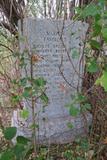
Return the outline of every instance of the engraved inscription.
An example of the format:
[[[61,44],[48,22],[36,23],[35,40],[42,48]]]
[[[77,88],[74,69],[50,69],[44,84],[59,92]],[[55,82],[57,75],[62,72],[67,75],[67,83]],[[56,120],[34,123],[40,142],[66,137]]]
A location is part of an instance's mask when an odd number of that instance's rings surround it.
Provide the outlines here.
[[[73,22],[68,20],[64,22],[64,24],[62,20],[40,20],[24,19],[24,34],[27,38],[30,49],[30,51],[39,56],[44,58],[34,64],[34,77],[43,77],[47,82],[47,86],[46,93],[49,99],[49,103],[44,112],[42,112],[42,105],[39,100],[36,103],[35,113],[39,111],[38,117],[39,129],[39,133],[37,133],[39,136],[39,140],[42,143],[46,142],[55,143],[66,143],[71,141],[79,134],[84,134],[83,123],[83,116],[76,118],[70,116],[67,109],[65,105],[72,101],[72,95],[76,93],[76,89],[78,86],[81,90],[81,80],[79,74],[82,75],[83,73],[83,64],[79,64],[83,51],[83,47],[85,36],[88,26],[87,24],[80,22]],[[79,54],[79,57],[75,59],[72,58],[71,50],[76,49]],[[73,123],[74,127],[71,131],[67,126],[68,121],[69,122]],[[22,51],[25,47],[24,43],[20,45]],[[24,134],[29,133],[28,130],[27,131],[20,134]],[[89,122],[90,116],[86,115]],[[79,128],[80,132],[74,132]],[[65,81],[64,77],[65,77],[69,84]],[[19,126],[19,134],[21,129]],[[64,74],[62,76],[61,70]],[[70,83],[73,87],[70,87]]]

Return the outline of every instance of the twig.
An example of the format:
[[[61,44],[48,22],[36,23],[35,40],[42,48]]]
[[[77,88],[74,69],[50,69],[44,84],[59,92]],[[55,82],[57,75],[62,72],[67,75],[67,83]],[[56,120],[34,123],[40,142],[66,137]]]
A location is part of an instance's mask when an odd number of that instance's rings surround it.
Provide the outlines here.
[[[61,63],[59,67],[59,72],[60,70],[61,75],[67,84],[71,87],[75,89],[77,88],[75,87],[68,81],[64,75],[64,74],[61,69],[63,61],[63,57],[61,57]]]
[[[4,44],[0,43],[0,46],[2,46],[6,48],[13,53],[15,52],[10,48]]]
[[[74,65],[69,54],[69,51],[67,49],[62,36],[63,31],[64,27],[64,21],[63,24],[61,35],[60,36],[59,28],[57,26],[58,32],[58,34],[64,48],[67,54],[69,60],[75,72],[75,74],[76,72],[78,76],[82,79],[84,78],[82,77],[81,77],[77,70],[76,70]]]

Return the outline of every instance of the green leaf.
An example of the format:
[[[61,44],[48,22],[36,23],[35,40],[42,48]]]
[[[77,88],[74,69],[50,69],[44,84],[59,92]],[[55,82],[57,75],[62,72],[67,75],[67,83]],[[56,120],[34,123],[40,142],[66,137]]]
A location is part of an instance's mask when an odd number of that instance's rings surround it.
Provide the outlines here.
[[[0,159],[1,160],[14,160],[15,156],[11,150],[6,150],[2,155]]]
[[[82,110],[82,112],[84,112],[88,110],[91,110],[92,106],[90,105],[92,104],[86,103],[85,104],[81,106]]]
[[[72,156],[73,158],[74,156],[73,155],[73,151],[71,150],[66,150],[64,153],[64,157],[68,160],[73,160]]]
[[[79,115],[80,111],[78,108],[72,105],[71,106],[69,109],[69,111],[70,115],[75,117]]]
[[[20,85],[24,87],[25,85],[26,87],[27,79],[28,78],[24,78],[20,79]]]
[[[87,100],[86,96],[85,96],[80,93],[79,93],[76,98],[76,101],[80,102],[79,103],[83,102]]]
[[[98,4],[103,10],[106,4],[106,0],[98,0]]]
[[[89,149],[89,143],[87,139],[85,138],[81,140],[80,146],[83,151],[88,151]]]
[[[16,135],[17,131],[17,128],[15,127],[8,127],[2,132],[4,133],[4,137],[8,140],[9,140],[13,139]]]
[[[49,100],[46,94],[44,92],[40,97],[44,104],[47,105]]]
[[[95,18],[95,24],[97,22],[98,24],[101,18],[101,14],[96,14],[94,18]]]
[[[107,71],[104,71],[101,77],[96,80],[95,84],[98,85],[100,84],[104,89],[107,93]]]
[[[29,144],[27,143],[30,142],[30,140],[22,136],[18,136],[17,138],[17,142],[21,144],[25,145]]]
[[[28,127],[32,129],[37,128],[38,130],[39,126],[38,124],[32,124]]]
[[[20,62],[19,66],[20,66],[22,67],[26,65],[24,57],[22,57],[20,58]]]
[[[72,123],[68,122],[67,124],[68,128],[72,129],[73,127],[74,129],[74,125]]]
[[[24,109],[20,111],[20,115],[23,119],[27,119],[29,116],[29,111],[26,109]]]
[[[91,60],[91,61],[87,63],[87,68],[86,68],[88,72],[93,73],[97,72],[99,69],[98,65],[95,59]]]
[[[105,41],[107,42],[107,28],[103,28],[102,31],[102,35]]]
[[[79,54],[78,50],[74,49],[72,51],[71,49],[72,58],[74,59],[79,58],[80,54]]]
[[[95,40],[91,40],[90,43],[91,48],[94,50],[94,49],[97,50],[95,49],[100,50],[101,48],[101,47],[100,43]]]
[[[80,157],[76,157],[76,160],[84,160],[84,158]]]
[[[22,156],[23,158],[23,154],[25,150],[25,149],[23,144],[18,143],[18,144],[15,145],[13,149],[13,151],[17,159],[18,160],[20,160],[21,157],[23,160]]]
[[[18,84],[18,83],[17,79],[13,79],[11,82],[14,84]]]
[[[98,14],[99,14],[99,11],[97,5],[93,4],[90,4],[86,6],[83,11],[81,16],[84,18],[91,16],[93,17]]]
[[[44,78],[40,77],[40,78],[34,80],[34,84],[39,87],[44,87],[46,84],[46,80],[45,82]]]
[[[26,87],[25,86],[24,91],[22,95],[24,98],[30,98],[32,93],[32,87]]]
[[[17,103],[21,100],[21,96],[17,95],[13,95],[12,94],[11,99],[13,103]]]
[[[93,27],[93,36],[96,36],[100,35],[102,27],[102,26],[96,23],[95,23]]]

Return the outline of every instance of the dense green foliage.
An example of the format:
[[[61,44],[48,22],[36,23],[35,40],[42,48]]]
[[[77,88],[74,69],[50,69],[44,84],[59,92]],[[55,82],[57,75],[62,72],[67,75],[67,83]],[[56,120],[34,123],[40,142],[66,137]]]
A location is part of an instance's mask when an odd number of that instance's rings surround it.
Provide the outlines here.
[[[91,74],[100,73],[99,77],[96,81],[94,85],[101,85],[107,92],[107,65],[106,50],[105,46],[107,45],[107,12],[106,8],[107,4],[106,0],[98,0],[98,3],[96,4],[92,2],[88,5],[81,8],[76,8],[76,14],[73,20],[83,20],[83,21],[87,20],[90,24],[89,29],[89,33],[87,34],[84,51],[85,56],[86,60],[86,71]],[[14,146],[11,140],[15,137],[17,132],[17,128],[13,127],[3,128],[3,133],[5,138],[8,143],[8,147],[0,153],[0,160],[24,160],[28,159],[37,160],[52,160],[52,157],[47,156],[47,149],[42,150],[42,147],[38,154],[34,152],[35,143],[32,146],[32,140],[27,139],[26,137],[20,136],[16,137],[16,142]],[[32,103],[34,98],[38,98],[43,102],[43,107],[47,106],[48,102],[48,98],[45,93],[46,81],[42,77],[36,78],[32,76],[26,76],[22,78],[15,78],[11,79],[10,83],[12,87],[10,91],[11,95],[10,99],[13,106],[18,106],[23,99],[30,99]],[[74,146],[74,150],[72,149],[66,149],[62,157],[68,160],[89,160],[89,155],[91,158],[96,156],[96,152],[91,149],[88,139],[77,139]],[[78,93],[74,98],[73,102],[71,104],[67,104],[66,107],[68,107],[70,115],[74,117],[78,116],[80,114],[91,110],[91,106],[86,97],[82,93]],[[13,54],[14,59],[19,59],[19,65],[22,70],[26,65],[26,58],[28,61],[32,68],[33,63],[32,58],[33,55],[26,54],[24,53],[20,55],[21,53]],[[20,114],[23,119],[27,119],[29,117],[29,113],[27,109],[22,108]],[[75,50],[72,54],[72,58],[78,58],[78,54]],[[34,130],[34,136],[35,134],[35,128],[39,127],[32,121],[32,127]],[[80,109],[76,108],[79,102],[81,105]],[[67,127],[73,128],[73,125],[69,123]],[[20,92],[18,92],[19,90],[20,88]]]

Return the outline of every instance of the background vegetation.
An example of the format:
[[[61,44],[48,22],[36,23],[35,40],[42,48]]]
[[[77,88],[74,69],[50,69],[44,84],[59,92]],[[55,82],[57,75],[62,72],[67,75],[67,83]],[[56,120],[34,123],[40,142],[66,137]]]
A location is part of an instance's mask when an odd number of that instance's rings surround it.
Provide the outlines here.
[[[18,160],[33,159],[37,160],[54,159],[81,160],[107,160],[107,103],[106,97],[107,87],[107,53],[106,49],[107,37],[107,4],[106,0],[94,0],[90,1],[82,0],[77,1],[61,0],[54,1],[48,0],[40,0],[42,1],[34,0],[25,1],[23,0],[1,0],[0,3],[0,102],[1,100],[0,109],[1,112],[0,117],[0,125],[2,132],[4,136],[1,142],[0,156],[0,160]],[[36,145],[35,138],[31,141],[25,137],[21,136],[17,137],[17,142],[14,146],[11,141],[16,134],[17,128],[7,126],[11,123],[6,122],[10,120],[8,112],[16,108],[22,108],[21,99],[24,98],[32,98],[33,103],[33,94],[31,88],[26,88],[26,85],[29,80],[29,78],[24,79],[20,79],[20,67],[24,67],[24,60],[22,56],[20,56],[19,49],[19,45],[18,40],[22,38],[18,36],[18,20],[21,20],[23,30],[23,18],[28,17],[28,16],[44,18],[53,18],[57,19],[60,18],[67,19],[80,20],[89,23],[89,28],[87,34],[84,50],[84,54],[86,63],[84,76],[83,79],[83,87],[81,95],[77,100],[87,109],[92,113],[93,117],[92,125],[88,137],[81,139],[77,139],[72,145],[70,144],[62,146],[53,146],[49,147],[39,146]],[[31,87],[35,88],[35,86],[39,88],[45,89],[46,82],[42,79],[33,79],[32,74],[30,78],[31,84]],[[40,94],[40,97],[43,101],[43,103],[48,103],[48,97],[44,94]],[[29,113],[25,110],[23,110],[22,115],[25,119]],[[21,92],[22,87],[24,89],[24,93]],[[30,61],[32,64],[32,59]],[[35,131],[35,126],[33,128]],[[86,100],[84,100],[84,96]]]

